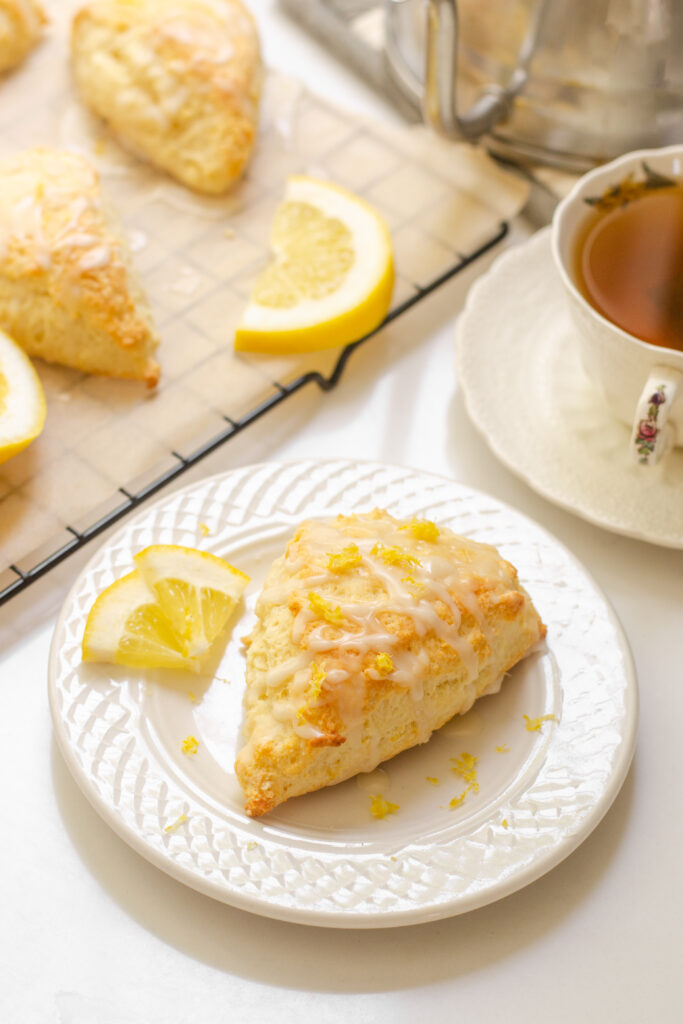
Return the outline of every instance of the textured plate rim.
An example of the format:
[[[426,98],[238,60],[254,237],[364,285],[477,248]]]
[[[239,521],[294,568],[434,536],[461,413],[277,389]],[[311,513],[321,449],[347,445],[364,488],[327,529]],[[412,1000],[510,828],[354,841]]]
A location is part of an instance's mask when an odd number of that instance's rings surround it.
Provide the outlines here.
[[[466,377],[462,364],[462,339],[468,314],[479,300],[479,293],[490,285],[490,279],[503,266],[523,258],[523,253],[534,246],[549,245],[551,228],[547,227],[537,232],[527,240],[499,255],[485,274],[475,281],[468,293],[464,308],[458,319],[455,330],[456,378],[462,386],[461,391],[469,418],[494,455],[518,478],[528,485],[535,492],[553,504],[595,526],[628,538],[675,550],[683,550],[683,538],[659,536],[647,531],[618,524],[597,513],[585,504],[573,502],[559,495],[530,472],[521,467],[500,441],[491,437],[474,408],[473,400],[468,389],[463,383]]]
[[[458,915],[491,904],[525,887],[550,871],[570,855],[592,832],[602,820],[616,798],[628,773],[635,747],[639,704],[636,674],[628,642],[617,616],[602,590],[587,570],[563,544],[536,522],[503,502],[442,475],[393,464],[355,459],[297,459],[285,462],[266,462],[236,468],[204,478],[155,501],[130,519],[102,544],[83,568],[67,594],[55,626],[49,653],[48,694],[57,744],[74,779],[89,802],[114,832],[147,861],[178,881],[203,894],[238,909],[287,922],[332,928],[353,929],[385,928],[430,922]],[[519,868],[486,890],[452,898],[446,902],[402,910],[374,911],[361,913],[305,907],[281,906],[216,883],[166,856],[150,845],[144,836],[128,825],[97,791],[79,763],[64,730],[55,692],[56,663],[64,622],[81,582],[104,551],[126,534],[140,520],[185,496],[236,475],[265,471],[301,468],[330,467],[405,471],[413,476],[441,483],[473,498],[480,497],[529,524],[579,570],[600,601],[616,637],[623,660],[624,705],[619,744],[603,789],[575,832],[564,837],[526,867]]]

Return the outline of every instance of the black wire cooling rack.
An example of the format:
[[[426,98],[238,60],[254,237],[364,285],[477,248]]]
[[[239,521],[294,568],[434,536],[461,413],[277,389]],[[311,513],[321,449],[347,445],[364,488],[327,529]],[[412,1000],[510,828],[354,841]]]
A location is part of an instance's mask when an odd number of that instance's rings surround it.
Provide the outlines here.
[[[0,591],[0,605],[4,604],[115,523],[233,438],[276,406],[308,385],[313,383],[324,392],[332,390],[339,382],[353,352],[389,324],[501,242],[508,233],[509,225],[503,221],[492,236],[472,252],[463,256],[446,271],[423,287],[416,285],[414,293],[390,312],[381,325],[368,335],[346,346],[341,352],[331,372],[327,376],[316,370],[305,372],[287,384],[275,383],[276,392],[238,419],[222,416],[227,426],[187,455],[182,455],[175,451],[170,452],[176,463],[134,493],[122,486],[117,489],[122,500],[119,504],[85,529],[80,530],[67,525],[65,529],[71,538],[40,559],[29,570],[12,563],[4,575],[11,577]]]

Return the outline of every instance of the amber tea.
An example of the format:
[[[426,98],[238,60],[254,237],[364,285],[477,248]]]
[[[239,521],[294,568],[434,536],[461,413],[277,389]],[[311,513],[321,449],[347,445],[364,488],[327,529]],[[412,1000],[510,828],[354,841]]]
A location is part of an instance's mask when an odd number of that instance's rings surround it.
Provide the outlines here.
[[[645,166],[646,179],[638,183],[629,178],[603,196],[589,201],[594,208],[578,239],[575,252],[575,272],[577,282],[585,298],[598,312],[630,334],[654,345],[683,350],[683,183],[664,178]]]

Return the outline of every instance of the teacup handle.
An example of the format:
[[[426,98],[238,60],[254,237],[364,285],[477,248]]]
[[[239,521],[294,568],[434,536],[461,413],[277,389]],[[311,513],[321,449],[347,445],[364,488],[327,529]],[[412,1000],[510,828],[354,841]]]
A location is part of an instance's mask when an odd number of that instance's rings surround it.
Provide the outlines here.
[[[655,466],[671,446],[673,425],[668,423],[670,412],[679,390],[683,388],[683,374],[673,368],[660,366],[652,369],[637,404],[631,440],[631,452],[636,461],[645,466]]]

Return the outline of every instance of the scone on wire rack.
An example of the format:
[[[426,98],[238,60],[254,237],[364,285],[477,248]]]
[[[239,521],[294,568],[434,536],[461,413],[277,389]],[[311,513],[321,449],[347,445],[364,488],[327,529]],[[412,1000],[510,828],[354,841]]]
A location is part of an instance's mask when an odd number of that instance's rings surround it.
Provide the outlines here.
[[[30,355],[90,373],[141,380],[151,387],[157,384],[160,370],[152,354],[159,343],[148,305],[131,267],[126,243],[108,210],[100,190],[98,174],[84,157],[71,151],[44,148],[25,151],[0,160],[0,327]]]
[[[240,177],[250,157],[256,137],[262,74],[258,34],[253,18],[239,0],[93,0],[75,15],[72,32],[72,64],[81,96],[94,113],[104,119],[123,145],[193,190],[209,194],[222,194]]]
[[[247,641],[244,742],[234,765],[245,796],[249,816],[263,815],[289,798],[326,787],[368,770],[408,748],[421,743],[455,715],[465,713],[479,697],[498,691],[506,673],[545,635],[545,628],[513,567],[493,547],[469,540],[426,520],[399,520],[380,509],[371,513],[303,523],[270,570],[256,606],[257,622]]]
[[[47,19],[41,4],[33,0],[0,0],[0,74],[10,70],[20,64],[39,40]]]

